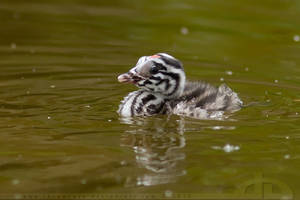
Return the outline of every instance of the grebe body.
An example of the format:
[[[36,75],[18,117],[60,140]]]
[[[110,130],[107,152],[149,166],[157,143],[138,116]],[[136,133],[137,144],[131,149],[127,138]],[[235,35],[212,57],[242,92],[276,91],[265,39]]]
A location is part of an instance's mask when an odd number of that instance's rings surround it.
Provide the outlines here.
[[[165,53],[159,53],[152,56],[144,56],[139,59],[135,67],[131,68],[129,72],[122,74],[118,77],[119,82],[124,83],[133,83],[140,89],[130,93],[121,101],[118,112],[122,116],[126,117],[139,116],[150,116],[156,114],[174,114],[187,116],[197,118],[203,118],[212,113],[219,111],[225,112],[223,111],[233,112],[239,110],[243,104],[236,93],[231,90],[226,84],[223,84],[217,88],[205,82],[193,82],[187,81],[183,67],[180,61],[173,57]]]

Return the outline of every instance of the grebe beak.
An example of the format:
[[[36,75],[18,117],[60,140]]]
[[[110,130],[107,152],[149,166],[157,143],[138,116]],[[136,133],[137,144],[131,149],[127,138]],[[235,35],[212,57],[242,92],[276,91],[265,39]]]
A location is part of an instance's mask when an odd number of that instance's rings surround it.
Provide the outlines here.
[[[118,81],[122,83],[132,83],[134,84],[141,80],[145,79],[145,78],[141,76],[136,73],[128,72],[129,73],[125,73],[118,76]]]
[[[131,76],[127,73],[125,73],[118,76],[118,81],[121,83],[127,83],[132,81],[132,80]]]

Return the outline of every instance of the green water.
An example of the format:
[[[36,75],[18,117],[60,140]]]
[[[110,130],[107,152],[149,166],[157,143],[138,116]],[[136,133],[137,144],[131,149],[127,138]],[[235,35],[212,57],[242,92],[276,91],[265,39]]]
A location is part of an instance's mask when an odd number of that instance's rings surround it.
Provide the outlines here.
[[[300,194],[300,90],[300,0],[219,0],[183,1],[177,0],[145,1],[122,0],[110,1],[55,0],[49,1],[15,1],[2,0],[0,4],[0,188],[0,194],[55,193],[161,193],[167,196],[177,193],[202,194],[231,194],[240,189],[244,183],[253,179],[257,174],[287,184],[297,198]],[[237,92],[247,107],[231,115],[223,121],[160,116],[127,120],[120,118],[116,112],[119,102],[129,92],[137,89],[133,86],[120,84],[116,79],[117,75],[125,72],[132,67],[140,56],[153,54],[158,52],[167,52],[183,62],[188,79],[207,81],[217,86],[225,82]]]

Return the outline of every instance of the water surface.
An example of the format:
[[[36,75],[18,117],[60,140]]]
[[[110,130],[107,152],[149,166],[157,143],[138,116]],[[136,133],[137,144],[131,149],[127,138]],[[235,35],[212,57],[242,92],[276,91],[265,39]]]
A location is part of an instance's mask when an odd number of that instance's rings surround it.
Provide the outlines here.
[[[220,194],[229,194],[241,188],[243,183],[253,179],[258,174],[285,183],[297,194],[300,184],[300,67],[300,1],[287,0],[205,1],[131,1],[127,0],[109,1],[4,1],[0,5],[0,183],[0,192],[13,194],[36,193],[160,193],[168,195],[175,193]],[[217,86],[225,82],[237,92],[246,105],[244,109],[231,115],[225,120],[200,120],[175,116],[156,116],[147,118],[121,119],[116,112],[119,102],[127,93],[137,89],[131,85],[121,85],[115,78],[132,67],[140,56],[153,54],[159,52],[167,52],[183,61],[188,80],[203,80]]]

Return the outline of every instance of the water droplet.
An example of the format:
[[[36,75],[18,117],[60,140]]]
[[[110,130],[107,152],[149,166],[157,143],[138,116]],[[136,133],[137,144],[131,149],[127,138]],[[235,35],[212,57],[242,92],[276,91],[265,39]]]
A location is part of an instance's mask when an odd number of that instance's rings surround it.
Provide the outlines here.
[[[274,80],[275,83],[278,83],[278,80]]]
[[[52,118],[50,117],[49,115],[47,118],[48,120]]]
[[[221,76],[220,81],[223,82],[224,80],[223,76],[222,78]]]
[[[227,130],[233,130],[237,127],[233,126],[213,126],[208,128],[211,128],[213,130],[222,130],[220,129]]]
[[[169,198],[172,197],[173,193],[171,190],[166,190],[165,193],[165,197]]]
[[[184,27],[182,27],[180,31],[181,31],[181,34],[186,35],[190,32],[189,31],[188,28]]]
[[[91,106],[89,105],[84,106],[87,108],[91,108]]]
[[[55,85],[51,85],[50,88],[56,88],[56,86]]]
[[[108,122],[111,122],[113,120],[109,119]]]
[[[12,182],[13,185],[17,185],[21,182],[17,179],[13,179]]]
[[[240,147],[239,146],[229,145],[231,144],[226,144],[223,148],[223,150],[227,153],[234,151],[236,151],[240,149]]]
[[[219,130],[223,128],[220,126],[213,126],[212,129],[215,130]]]
[[[15,43],[11,43],[10,47],[12,48],[10,49],[16,49],[16,44]]]
[[[231,71],[226,71],[227,76],[228,75],[232,75],[234,73]]]
[[[287,136],[284,138],[288,139],[291,137]]]
[[[223,149],[219,146],[213,146],[210,148],[217,150]]]
[[[300,40],[300,36],[299,35],[295,35],[294,34],[293,39],[295,42],[299,42]]]
[[[124,160],[119,163],[123,166],[127,164],[128,163]]]

